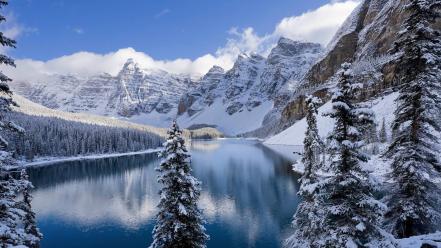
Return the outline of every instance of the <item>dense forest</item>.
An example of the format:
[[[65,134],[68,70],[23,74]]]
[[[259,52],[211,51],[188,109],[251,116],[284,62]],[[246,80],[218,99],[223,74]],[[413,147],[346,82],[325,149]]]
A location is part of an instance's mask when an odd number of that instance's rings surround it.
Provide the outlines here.
[[[14,156],[18,158],[24,158],[31,161],[34,157],[52,156],[73,156],[91,154],[97,154],[121,152],[139,151],[159,147],[162,143],[164,139],[158,135],[153,133],[134,129],[96,125],[64,120],[59,118],[48,117],[32,116],[16,112],[8,114],[8,119],[12,120],[27,131],[21,135],[8,134],[8,138],[10,145],[10,149],[14,151]]]

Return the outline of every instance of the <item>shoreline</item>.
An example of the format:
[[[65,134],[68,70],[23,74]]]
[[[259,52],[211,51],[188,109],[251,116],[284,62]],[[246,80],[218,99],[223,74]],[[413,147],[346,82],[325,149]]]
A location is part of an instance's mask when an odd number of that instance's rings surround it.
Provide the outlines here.
[[[119,153],[101,154],[96,154],[80,156],[66,157],[44,157],[38,158],[34,161],[30,162],[22,160],[19,160],[17,166],[11,167],[11,169],[17,168],[36,167],[45,166],[65,162],[77,161],[86,160],[91,160],[105,158],[110,158],[127,156],[145,154],[159,152],[162,148],[153,148],[147,150],[132,152]]]
[[[33,161],[17,160],[17,166],[12,166],[8,168],[10,170],[19,168],[36,167],[40,167],[47,166],[59,163],[75,161],[88,160],[92,160],[106,158],[110,158],[128,156],[136,155],[147,154],[158,152],[162,150],[162,146],[157,148],[154,148],[141,151],[129,152],[120,153],[98,154],[83,155],[68,157],[41,157],[37,158]],[[191,141],[202,141],[223,140],[254,140],[264,144],[262,139],[254,138],[232,137],[224,138],[209,139],[207,140],[195,139]]]

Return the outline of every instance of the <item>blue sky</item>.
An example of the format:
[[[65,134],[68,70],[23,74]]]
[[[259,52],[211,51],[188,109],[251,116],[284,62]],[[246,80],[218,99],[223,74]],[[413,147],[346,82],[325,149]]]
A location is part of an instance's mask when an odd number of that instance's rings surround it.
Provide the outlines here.
[[[14,13],[17,22],[27,28],[29,32],[19,37],[19,48],[12,53],[19,58],[31,58],[41,60],[45,60],[80,51],[89,51],[99,53],[105,53],[126,47],[133,47],[138,51],[142,51],[157,59],[171,59],[182,57],[193,59],[203,54],[213,52],[219,47],[223,46],[228,36],[228,31],[233,27],[243,28],[253,27],[256,33],[261,35],[272,32],[276,24],[284,17],[298,15],[308,10],[315,9],[330,1],[324,0],[280,0],[276,1],[260,0],[223,0],[219,1],[195,0],[130,0],[126,1],[106,0],[12,0],[6,10]]]
[[[132,58],[145,69],[158,69],[170,72],[199,76],[205,74],[214,64],[229,70],[240,53],[257,53],[266,56],[282,36],[291,39],[319,43],[325,46],[331,39],[342,24],[358,4],[360,0],[280,0],[276,1],[262,0],[129,0],[125,1],[107,0],[10,0],[10,5],[3,9],[8,21],[0,26],[0,30],[10,37],[18,41],[18,49],[0,50],[16,58],[17,69],[4,69],[15,80],[42,77],[52,74],[77,74],[81,76],[89,76],[104,72],[116,75],[128,58]]]

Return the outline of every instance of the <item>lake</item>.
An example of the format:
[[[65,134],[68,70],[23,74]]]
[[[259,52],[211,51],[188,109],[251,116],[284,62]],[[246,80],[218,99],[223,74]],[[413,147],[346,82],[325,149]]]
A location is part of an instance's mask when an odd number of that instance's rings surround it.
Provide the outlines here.
[[[28,169],[31,180],[35,187],[33,204],[40,230],[45,236],[41,244],[42,248],[99,247],[148,247],[153,239],[151,233],[155,222],[156,206],[159,200],[158,193],[159,185],[156,181],[157,174],[155,168],[160,162],[156,154],[145,154],[124,157],[65,162],[42,167]],[[191,149],[193,173],[202,183],[202,191],[200,205],[207,221],[206,228],[211,238],[207,244],[209,248],[241,247],[280,247],[281,240],[291,232],[291,219],[300,200],[296,194],[298,187],[297,176],[291,169],[292,161],[255,141],[249,140],[218,140],[214,141],[197,141],[190,144]]]

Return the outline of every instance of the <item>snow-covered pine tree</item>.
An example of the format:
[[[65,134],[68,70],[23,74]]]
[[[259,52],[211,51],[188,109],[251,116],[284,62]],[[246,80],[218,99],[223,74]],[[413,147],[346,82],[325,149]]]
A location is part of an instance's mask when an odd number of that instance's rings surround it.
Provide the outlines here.
[[[305,134],[304,145],[304,153],[302,158],[302,162],[305,168],[305,173],[301,180],[302,181],[309,181],[310,179],[314,180],[314,174],[320,166],[320,155],[323,151],[324,147],[324,143],[320,137],[318,132],[316,115],[318,114],[318,108],[322,101],[318,98],[313,96],[309,96],[306,100],[307,110],[306,117],[307,125],[307,129]]]
[[[5,167],[10,165],[14,163],[14,161],[8,152],[0,151],[0,243],[2,247],[7,247],[11,245],[16,245],[20,244],[21,238],[18,228],[18,220],[20,220],[21,216],[16,206],[16,200],[18,189],[19,183],[11,175],[6,169]]]
[[[317,247],[394,247],[394,243],[380,227],[378,222],[386,207],[372,196],[374,188],[368,174],[361,166],[363,162],[367,161],[367,157],[359,151],[363,143],[361,139],[362,135],[358,129],[361,123],[367,123],[373,119],[373,115],[371,111],[359,107],[352,102],[355,92],[361,85],[352,82],[352,74],[349,63],[344,63],[340,72],[340,78],[332,98],[332,110],[326,114],[335,120],[335,126],[328,138],[329,143],[328,150],[330,157],[329,162],[326,166],[328,175],[319,183],[318,195],[320,206],[323,212],[322,219],[322,233],[317,238]]]
[[[209,237],[205,232],[203,216],[201,211],[197,205],[200,194],[200,184],[198,180],[191,175],[190,158],[182,137],[182,133],[175,120],[168,132],[168,137],[164,145],[164,149],[160,155],[164,159],[157,169],[160,174],[157,181],[162,185],[160,192],[160,202],[158,205],[159,211],[157,215],[157,222],[153,231],[153,242],[150,247],[153,248],[203,248]]]
[[[379,141],[382,143],[386,143],[388,140],[387,132],[386,129],[385,118],[383,117],[381,125],[381,127],[378,137],[379,135]]]
[[[440,32],[431,28],[430,24],[440,17],[441,0],[410,0],[405,7],[405,11],[409,15],[399,36],[392,53],[398,55],[396,80],[400,83],[400,94],[397,100],[397,108],[395,112],[395,118],[392,126],[394,135],[392,142],[386,154],[392,160],[390,177],[393,181],[391,192],[385,199],[389,209],[385,216],[387,225],[395,236],[402,238],[434,231],[441,218],[439,210],[439,202],[440,188],[432,181],[436,178],[440,177],[441,165],[438,159],[440,148],[436,133],[441,131],[440,121],[441,93],[441,36]]]
[[[24,231],[25,235],[24,236],[24,243],[27,247],[32,248],[39,248],[39,242],[43,236],[39,231],[36,224],[35,218],[35,214],[32,209],[31,205],[32,197],[29,191],[33,188],[33,186],[29,179],[27,172],[23,169],[21,172],[20,178],[22,183],[22,200],[19,204],[20,208],[24,213],[23,219]]]
[[[285,241],[284,247],[289,248],[307,248],[314,247],[321,229],[320,228],[321,219],[320,218],[321,210],[317,201],[316,195],[319,181],[319,176],[317,173],[321,166],[321,160],[320,156],[323,151],[324,147],[323,141],[321,139],[318,132],[316,116],[318,112],[317,109],[321,101],[317,98],[312,96],[306,97],[306,114],[307,128],[304,141],[304,151],[301,162],[304,167],[304,173],[300,179],[300,187],[298,194],[302,196],[303,200],[298,207],[295,215],[294,216],[293,226],[295,230],[294,234]]]
[[[16,105],[12,98],[12,93],[7,83],[12,80],[0,71],[0,159],[0,239],[1,247],[7,247],[21,245],[25,245],[28,237],[22,227],[24,217],[17,200],[18,193],[20,192],[21,186],[25,181],[14,177],[7,167],[14,165],[15,161],[8,151],[8,143],[4,137],[5,132],[22,133],[25,131],[13,122],[5,120],[5,115],[11,111],[11,106]],[[0,45],[4,47],[15,47],[16,42],[13,40],[4,36],[0,31]],[[13,59],[5,55],[0,55],[0,64],[6,66],[15,66]],[[8,4],[8,0],[0,0],[0,9]],[[4,16],[0,15],[0,23],[6,20]],[[37,238],[34,243],[38,246],[39,238]]]

